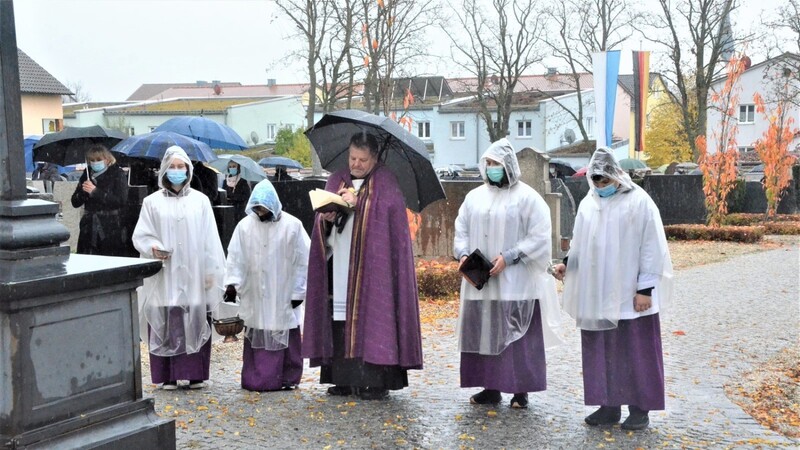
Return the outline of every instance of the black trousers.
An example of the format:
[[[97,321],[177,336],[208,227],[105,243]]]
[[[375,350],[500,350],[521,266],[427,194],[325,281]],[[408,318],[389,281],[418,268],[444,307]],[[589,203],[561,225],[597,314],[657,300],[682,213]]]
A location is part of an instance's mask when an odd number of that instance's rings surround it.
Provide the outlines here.
[[[365,387],[392,390],[398,390],[408,386],[408,380],[407,371],[398,366],[386,366],[367,363],[360,359],[344,358],[345,351],[344,344],[345,321],[333,321],[332,327],[334,350],[334,355],[331,365],[321,365],[320,382],[344,386],[363,388]]]

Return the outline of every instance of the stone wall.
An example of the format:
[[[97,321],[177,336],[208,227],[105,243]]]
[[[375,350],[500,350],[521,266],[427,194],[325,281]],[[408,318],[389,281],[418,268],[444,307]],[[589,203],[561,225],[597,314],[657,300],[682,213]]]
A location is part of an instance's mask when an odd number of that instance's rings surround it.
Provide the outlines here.
[[[550,207],[553,226],[553,258],[563,257],[560,242],[562,238],[570,239],[578,205],[588,191],[586,178],[546,179],[547,163],[539,154],[526,149],[518,153],[524,181],[541,193]],[[414,255],[425,258],[451,258],[454,235],[454,223],[459,208],[468,192],[482,184],[479,179],[441,181],[447,198],[433,203],[422,212],[422,222],[414,241]],[[706,219],[701,176],[683,175],[647,176],[641,184],[658,206],[664,224],[704,223]],[[309,234],[314,225],[307,192],[315,188],[323,188],[325,183],[320,178],[300,181],[278,182],[274,183],[286,210],[300,219]],[[66,242],[74,253],[76,247],[81,209],[73,208],[69,202],[77,182],[55,182],[55,192],[51,195],[42,193],[41,198],[56,201],[61,207],[60,219],[70,232],[70,239]],[[763,190],[759,182],[747,182],[745,194],[742,200],[731,205],[731,212],[765,213],[766,202]],[[779,206],[778,213],[798,213],[798,187],[793,183],[784,196]],[[44,192],[42,181],[28,181],[29,184]]]

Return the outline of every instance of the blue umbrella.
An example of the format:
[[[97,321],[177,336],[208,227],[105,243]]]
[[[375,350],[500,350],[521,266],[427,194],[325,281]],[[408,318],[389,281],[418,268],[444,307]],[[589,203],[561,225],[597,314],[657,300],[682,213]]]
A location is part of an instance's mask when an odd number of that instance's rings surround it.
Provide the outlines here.
[[[262,168],[255,161],[248,157],[241,155],[224,154],[218,155],[218,159],[208,164],[222,173],[227,174],[227,167],[230,160],[240,165],[240,176],[246,180],[256,182],[266,179],[266,176]]]
[[[35,168],[33,157],[33,146],[41,139],[42,135],[29,135],[24,137],[24,155],[26,168],[26,172],[33,172]]]
[[[156,128],[154,131],[169,131],[177,133],[208,144],[211,148],[220,149],[238,150],[247,149],[248,145],[244,141],[233,129],[225,125],[203,117],[193,116],[179,116],[168,120]]]
[[[208,145],[204,143],[173,132],[163,131],[159,132],[155,131],[145,134],[132,136],[125,139],[111,149],[114,152],[122,155],[127,158],[146,159],[158,161],[162,159],[166,149],[174,145],[181,147],[187,154],[192,161],[210,162],[217,159],[217,157]]]
[[[303,165],[297,161],[286,157],[278,156],[272,156],[266,157],[258,161],[258,165],[269,168],[279,166],[279,165],[284,166],[287,168],[292,168],[303,169]]]

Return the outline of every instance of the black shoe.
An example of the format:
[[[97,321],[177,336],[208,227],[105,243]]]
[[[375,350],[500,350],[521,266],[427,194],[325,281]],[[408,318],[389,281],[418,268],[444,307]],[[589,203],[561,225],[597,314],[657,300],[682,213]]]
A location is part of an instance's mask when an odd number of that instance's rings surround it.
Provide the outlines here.
[[[353,389],[349,386],[340,386],[332,386],[327,389],[327,394],[334,396],[348,396],[353,393]]]
[[[621,415],[621,406],[601,406],[600,408],[590,415],[585,418],[585,422],[589,425],[594,426],[612,424],[619,422]]]
[[[298,386],[297,384],[289,383],[283,383],[281,389],[282,390],[295,390]]]
[[[622,429],[627,430],[634,430],[632,431],[642,430],[648,427],[649,421],[648,412],[630,404],[628,408],[630,413],[621,426]]]
[[[486,389],[470,397],[470,404],[499,404],[502,400],[502,396],[499,390],[495,390]]]
[[[362,400],[380,400],[388,397],[388,390],[386,389],[368,387],[360,389],[359,395]]]
[[[528,393],[516,393],[512,398],[510,404],[510,408],[522,409],[526,409],[528,406]]]

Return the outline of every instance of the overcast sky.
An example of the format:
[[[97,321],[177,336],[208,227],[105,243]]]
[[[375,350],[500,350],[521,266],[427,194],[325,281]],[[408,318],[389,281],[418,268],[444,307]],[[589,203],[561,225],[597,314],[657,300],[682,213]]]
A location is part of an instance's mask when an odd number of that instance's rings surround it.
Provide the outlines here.
[[[275,78],[280,83],[307,81],[302,65],[288,60],[287,55],[294,47],[286,43],[290,28],[283,19],[278,19],[272,0],[16,0],[14,5],[18,46],[63,83],[80,83],[94,101],[118,101],[126,98],[143,83],[193,82],[199,80],[239,81],[245,84],[265,84],[268,78]],[[761,9],[775,9],[783,0],[744,0],[743,16],[754,18]],[[446,46],[439,50],[442,55],[450,54]],[[621,72],[630,73],[623,65]]]

